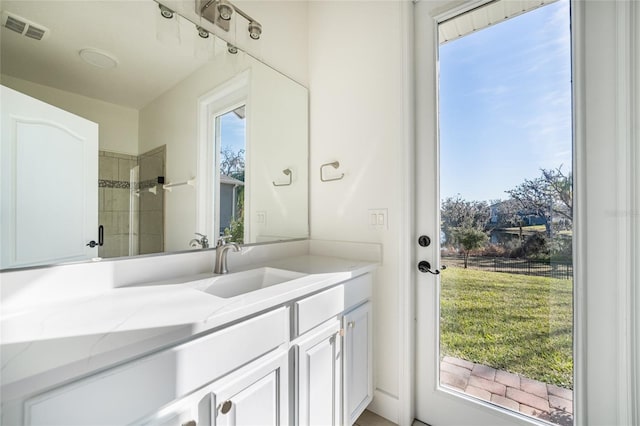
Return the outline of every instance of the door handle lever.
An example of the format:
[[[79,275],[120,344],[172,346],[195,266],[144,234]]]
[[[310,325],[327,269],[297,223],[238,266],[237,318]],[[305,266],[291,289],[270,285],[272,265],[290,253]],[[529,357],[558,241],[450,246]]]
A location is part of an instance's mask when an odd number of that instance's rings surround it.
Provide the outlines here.
[[[429,262],[423,260],[418,263],[418,270],[423,273],[429,273],[434,275],[438,275],[442,272],[439,270],[431,270],[431,266]],[[442,265],[442,270],[446,269],[446,266]]]

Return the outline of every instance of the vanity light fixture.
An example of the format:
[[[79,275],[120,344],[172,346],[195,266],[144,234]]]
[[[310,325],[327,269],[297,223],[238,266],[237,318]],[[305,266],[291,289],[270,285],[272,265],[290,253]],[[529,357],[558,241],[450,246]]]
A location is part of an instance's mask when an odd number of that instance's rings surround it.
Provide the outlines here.
[[[210,33],[207,30],[200,26],[196,26],[197,31],[199,36],[204,39],[208,38]]]
[[[172,10],[161,4],[159,4],[159,6],[161,13],[162,16],[167,19],[171,19],[174,17],[174,13]]]
[[[238,48],[230,43],[227,43],[227,49],[229,53],[233,54],[237,54],[238,52]]]
[[[202,17],[227,32],[230,30],[230,21],[234,12],[241,16],[248,21],[248,30],[250,38],[256,40],[260,38],[262,33],[262,28],[261,24],[233,4],[228,0],[195,0],[195,4],[196,12]]]
[[[230,20],[233,12],[233,7],[229,1],[225,0],[219,0],[217,6],[218,11],[221,19],[222,19],[226,21]]]
[[[256,40],[260,38],[262,31],[262,25],[254,21],[250,21],[248,27],[249,34],[252,39]]]

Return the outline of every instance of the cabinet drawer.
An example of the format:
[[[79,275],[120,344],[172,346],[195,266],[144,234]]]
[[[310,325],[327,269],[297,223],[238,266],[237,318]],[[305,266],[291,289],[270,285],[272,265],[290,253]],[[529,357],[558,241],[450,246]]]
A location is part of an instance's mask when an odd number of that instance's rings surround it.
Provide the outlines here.
[[[25,404],[25,423],[31,425],[112,425],[127,424],[140,418],[278,347],[289,340],[288,309],[283,307],[244,321],[203,337],[59,388],[29,399]]]
[[[300,335],[320,324],[326,320],[341,313],[344,309],[345,292],[342,284],[298,301],[295,303],[296,323],[296,327],[297,335]]]
[[[345,310],[350,309],[372,298],[373,284],[372,274],[368,273],[351,280],[345,283]]]

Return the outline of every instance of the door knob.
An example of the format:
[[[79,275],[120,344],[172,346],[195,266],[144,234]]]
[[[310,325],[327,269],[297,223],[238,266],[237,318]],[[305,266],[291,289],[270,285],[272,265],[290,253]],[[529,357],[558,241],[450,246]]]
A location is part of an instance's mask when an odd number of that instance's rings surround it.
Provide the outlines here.
[[[85,245],[93,248],[97,246],[103,246],[104,242],[104,229],[103,225],[100,225],[98,229],[98,242],[94,241],[96,240],[91,240],[90,242]]]
[[[438,275],[442,272],[439,270],[431,270],[431,266],[429,262],[423,260],[418,263],[418,270],[423,273],[429,273],[434,275]],[[446,269],[446,266],[442,265],[442,270]]]
[[[428,247],[431,243],[431,238],[425,235],[421,235],[418,239],[418,244],[422,247]]]
[[[227,414],[231,409],[233,405],[232,401],[228,400],[221,404],[220,412],[223,414]]]

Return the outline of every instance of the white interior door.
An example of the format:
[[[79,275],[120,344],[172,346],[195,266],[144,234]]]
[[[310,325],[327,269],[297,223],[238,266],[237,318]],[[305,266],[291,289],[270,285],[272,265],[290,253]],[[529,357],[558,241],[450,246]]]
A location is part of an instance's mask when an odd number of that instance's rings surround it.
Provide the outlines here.
[[[1,163],[2,167],[1,208],[1,269],[88,259],[97,256],[97,247],[86,246],[90,241],[98,239],[98,125],[85,119],[8,88],[1,86],[2,108],[2,132]]]

